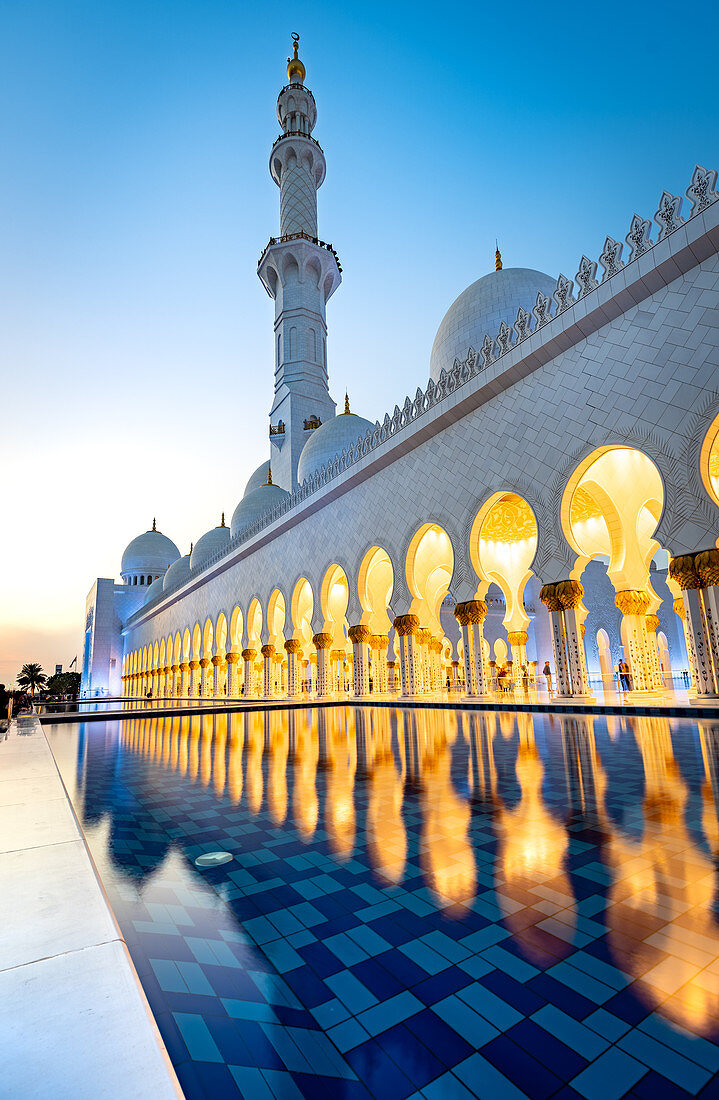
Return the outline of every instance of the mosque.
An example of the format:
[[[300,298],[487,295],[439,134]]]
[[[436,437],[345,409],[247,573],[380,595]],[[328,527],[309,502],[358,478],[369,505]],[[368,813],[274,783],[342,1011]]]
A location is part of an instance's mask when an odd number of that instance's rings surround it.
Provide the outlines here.
[[[100,577],[87,595],[81,691],[84,697],[251,698],[366,696],[436,697],[447,690],[478,698],[536,682],[548,660],[560,700],[593,700],[599,686],[611,685],[620,659],[631,667],[631,694],[639,698],[684,686],[697,704],[719,697],[719,200],[716,172],[696,165],[683,197],[664,191],[651,220],[634,213],[625,238],[607,237],[597,261],[583,254],[574,278],[504,265],[498,250],[493,269],[464,290],[448,309],[433,341],[428,382],[382,417],[371,421],[351,411],[347,395],[339,414],[329,388],[326,306],[343,279],[338,253],[318,236],[317,193],[326,175],[326,156],[313,134],[318,113],[296,40],[276,106],[280,132],[269,153],[269,171],[280,192],[280,228],[259,257],[258,276],[274,305],[274,391],[266,456],[249,480],[230,520],[201,535],[185,556],[155,525],[132,540],[121,557],[120,582]]]

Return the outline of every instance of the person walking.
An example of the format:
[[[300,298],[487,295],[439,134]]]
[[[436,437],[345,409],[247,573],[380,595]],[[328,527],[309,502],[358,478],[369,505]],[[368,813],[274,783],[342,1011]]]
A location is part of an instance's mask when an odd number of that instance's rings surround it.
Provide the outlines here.
[[[543,670],[543,674],[546,681],[549,699],[553,698],[552,674],[548,660],[546,660]]]

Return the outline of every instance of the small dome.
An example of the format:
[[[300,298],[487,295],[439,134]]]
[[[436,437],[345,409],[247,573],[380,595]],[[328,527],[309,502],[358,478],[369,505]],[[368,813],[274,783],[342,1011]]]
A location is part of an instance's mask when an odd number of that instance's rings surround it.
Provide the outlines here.
[[[146,531],[132,540],[123,553],[121,565],[121,572],[123,576],[127,574],[164,574],[169,566],[180,557],[180,552],[173,542],[166,536],[155,529],[153,521],[153,529]]]
[[[373,430],[375,425],[364,418],[350,412],[344,412],[325,422],[318,428],[313,430],[301,452],[298,467],[298,480],[300,484],[337,456],[341,456],[342,452],[357,443],[358,437],[364,436],[368,428]]]
[[[268,483],[270,467],[270,460],[266,460],[256,469],[247,482],[243,495],[245,497],[256,489]]]
[[[190,557],[190,565],[192,569],[199,568],[217,553],[225,548],[230,539],[230,530],[224,523],[224,512],[221,525],[205,533],[196,543]]]
[[[164,587],[164,577],[159,575],[151,584],[148,588],[144,600],[144,604],[148,604],[156,597],[162,594]]]
[[[188,554],[181,557],[170,565],[163,579],[163,590],[166,591],[179,587],[190,578],[190,555]]]
[[[289,497],[288,493],[279,486],[272,484],[264,484],[245,495],[234,511],[231,522],[231,530],[233,538],[264,514]]]
[[[459,295],[447,311],[437,331],[431,353],[430,368],[431,377],[436,383],[443,368],[447,372],[453,368],[455,359],[464,360],[470,347],[479,352],[486,333],[495,338],[503,320],[510,327],[514,325],[520,306],[531,313],[539,291],[551,297],[556,289],[556,279],[540,271],[521,268],[505,268],[490,273],[477,280]]]

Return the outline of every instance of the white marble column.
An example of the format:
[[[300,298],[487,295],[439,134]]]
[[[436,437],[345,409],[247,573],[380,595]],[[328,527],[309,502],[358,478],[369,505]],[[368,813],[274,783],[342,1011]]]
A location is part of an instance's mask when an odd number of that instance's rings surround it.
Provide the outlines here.
[[[332,635],[328,633],[318,633],[313,636],[313,643],[316,649],[317,665],[317,697],[328,697],[332,691],[330,669],[330,650],[332,643]]]
[[[394,621],[394,626],[399,638],[401,691],[404,697],[415,697],[418,693],[417,658],[415,648],[416,634],[419,628],[419,619],[414,615],[405,615],[397,617]]]
[[[369,627],[361,624],[349,627],[348,636],[353,648],[353,692],[355,696],[363,697],[369,693],[369,643],[372,636]]]
[[[563,607],[557,595],[557,584],[548,584],[543,586],[540,591],[540,599],[546,606],[549,614],[556,676],[556,695],[560,697],[571,697],[571,683],[570,679],[564,628]]]

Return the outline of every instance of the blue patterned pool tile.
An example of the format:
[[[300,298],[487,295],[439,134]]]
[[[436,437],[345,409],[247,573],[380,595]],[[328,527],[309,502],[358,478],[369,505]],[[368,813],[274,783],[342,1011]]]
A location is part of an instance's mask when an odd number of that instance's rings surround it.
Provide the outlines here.
[[[377,1042],[371,1039],[347,1051],[346,1057],[356,1074],[366,1086],[373,1097],[391,1097],[395,1100],[404,1100],[416,1091],[416,1086],[401,1070]]]
[[[553,978],[547,973],[541,973],[527,983],[529,989],[536,993],[546,1002],[557,1006],[568,1015],[577,1020],[583,1020],[596,1010],[596,1004]]]
[[[525,983],[519,981],[498,969],[493,969],[490,973],[481,977],[481,985],[504,1001],[523,1016],[529,1016],[536,1011],[545,1003],[543,999],[527,987]]]
[[[451,1028],[459,1035],[466,1039],[475,1049],[479,1049],[498,1035],[498,1029],[457,995],[453,994],[436,1003],[432,1009]]]
[[[260,1070],[254,1067],[249,1067],[229,1065],[229,1069],[244,1100],[275,1100],[274,1094],[270,1086]],[[285,1075],[291,1080],[290,1074]]]
[[[326,1030],[335,1025],[344,1021],[350,1016],[350,1012],[342,1002],[336,997],[317,1006],[312,1009],[312,1014],[320,1027]]]
[[[526,1097],[525,1093],[521,1091],[490,1062],[479,1053],[475,1053],[454,1068],[454,1072],[470,1091],[473,1097],[478,1097],[482,1100],[519,1100]],[[441,1100],[438,1094],[437,1100]]]
[[[226,998],[221,998],[222,1003],[229,1017],[242,1020],[253,1020],[259,1022],[277,1022],[277,1017],[275,1011],[271,1005],[261,1002],[251,1002]]]
[[[150,958],[150,963],[154,972],[160,987],[165,992],[173,992],[178,993],[187,991],[187,986],[175,962],[170,960]]]
[[[663,1044],[637,1028],[620,1039],[617,1046],[675,1084],[694,1094],[705,1085],[712,1075],[709,1070],[684,1057],[675,1050]]]
[[[444,932],[437,929],[422,937],[422,942],[432,950],[436,951],[439,955],[444,957],[449,963],[455,964],[465,959],[474,952],[466,944],[466,937],[462,943],[458,943]]]
[[[444,970],[412,986],[412,993],[425,1003],[429,1007],[442,999],[462,989],[471,984],[471,979],[469,974],[457,967],[450,966]]]
[[[321,942],[316,940],[299,949],[299,954],[304,962],[310,966],[320,978],[324,978],[342,969],[342,964],[327,946]]]
[[[376,996],[366,988],[358,978],[349,969],[329,977],[325,983],[354,1016],[378,1003]]]
[[[421,1094],[428,1100],[474,1100],[479,1094],[469,1090],[453,1073],[447,1072],[423,1089]],[[480,1094],[488,1097],[489,1094]]]
[[[262,1073],[270,1088],[273,1100],[303,1100],[303,1094],[290,1073],[278,1070],[263,1070]],[[323,1083],[326,1090],[326,1082]]]
[[[222,940],[214,940],[197,937],[185,937],[185,941],[198,963],[213,965],[225,968],[241,968],[241,964],[233,952],[229,944]]]
[[[286,972],[284,977],[287,984],[309,1011],[317,1005],[323,1003],[328,999],[327,986],[332,982],[333,977],[328,978],[326,982],[319,978],[309,966],[305,965]]]
[[[459,967],[472,978],[476,980],[482,978],[496,968],[482,955],[473,955],[459,963]]]
[[[523,983],[528,981],[539,973],[539,970],[524,959],[508,951],[501,944],[495,944],[482,952],[482,957],[488,964],[513,978],[517,981]]]
[[[303,958],[285,939],[278,939],[263,945],[263,951],[273,966],[282,974],[303,966]]]
[[[651,1070],[639,1080],[629,1095],[632,1100],[689,1100],[694,1094],[687,1091],[660,1074]],[[702,1090],[701,1095],[706,1100],[716,1096],[716,1089],[709,1085],[706,1089]]]
[[[690,1032],[680,1025],[674,1022],[670,1023],[656,1013],[652,1013],[639,1025],[640,1029],[665,1045],[671,1047],[684,1056],[715,1073],[719,1070],[719,1046],[715,1043],[707,1040]]]
[[[398,994],[367,1009],[358,1015],[358,1020],[370,1035],[377,1035],[398,1023],[402,1022],[424,1007],[418,999],[406,989]]]
[[[258,916],[243,922],[243,928],[247,935],[250,936],[253,942],[261,946],[280,937],[282,933],[276,928],[274,924],[269,918],[262,916]]]
[[[491,946],[502,941],[509,936],[509,932],[504,928],[498,925],[489,925],[484,928],[472,933],[461,941],[464,947],[471,953],[479,953]]]
[[[358,909],[356,913],[357,918],[364,923],[378,922],[390,914],[401,910],[402,906],[399,901],[391,898],[385,898],[382,902]],[[383,934],[380,929],[376,928],[379,934]],[[387,922],[396,927],[395,922]]]
[[[548,1100],[562,1085],[563,1081],[530,1053],[503,1033],[483,1048],[482,1055],[519,1089],[534,1100]]]
[[[401,992],[404,988],[402,983],[387,970],[375,959],[367,959],[355,965],[351,969],[355,976],[380,1000],[386,1000]]]
[[[190,1056],[194,1061],[208,1061],[222,1063],[224,1059],[211,1035],[204,1017],[198,1014],[180,1013],[173,1013],[174,1017]]]
[[[566,1082],[572,1079],[585,1068],[589,1060],[581,1055],[570,1046],[532,1020],[524,1019],[506,1033],[511,1040],[545,1066],[562,1081]]]
[[[583,1024],[612,1043],[616,1041],[630,1029],[630,1024],[611,1013],[604,1007],[585,1017]]]
[[[305,1055],[316,1074],[341,1078],[355,1079],[356,1075],[354,1071],[330,1039],[322,1030],[288,1029],[295,1042]]]
[[[366,924],[359,924],[358,926],[348,929],[347,934],[350,938],[364,950],[369,957],[374,956],[386,951],[390,944]]]
[[[325,945],[340,961],[346,967],[350,966],[367,958],[367,953],[348,933],[342,932],[323,940]]]
[[[399,950],[403,952],[406,956],[425,970],[427,974],[434,975],[447,968],[447,959],[419,940],[414,940],[400,946]]]
[[[378,1039],[381,1046],[405,1075],[420,1089],[445,1072],[445,1066],[436,1056],[434,1052],[403,1024],[399,1024],[383,1032]]]
[[[263,1022],[260,1026],[272,1049],[276,1053],[285,1069],[300,1072],[313,1072],[313,1067],[303,1052],[294,1040],[289,1030],[279,1025]]]
[[[572,965],[618,992],[629,984],[632,980],[612,965],[598,958],[594,954],[584,951],[576,951],[572,957]]]
[[[367,1032],[353,1016],[329,1029],[327,1034],[339,1051],[343,1053],[365,1042],[369,1037]]]
[[[459,991],[458,996],[476,1012],[492,1023],[500,1030],[507,1030],[522,1019],[522,1014],[501,998],[492,993],[483,983],[476,981]]]
[[[613,1046],[592,1063],[571,1081],[572,1086],[587,1100],[618,1100],[631,1090],[647,1071],[647,1067],[617,1048]]]
[[[557,1038],[589,1062],[600,1055],[610,1045],[608,1041],[589,1028],[570,1017],[555,1006],[547,1004],[532,1015],[532,1019],[546,1031]]]
[[[635,1026],[642,1022],[649,1014],[649,1010],[642,998],[635,993],[632,984],[617,993],[603,1005],[607,1012],[623,1020],[628,1024]]]

